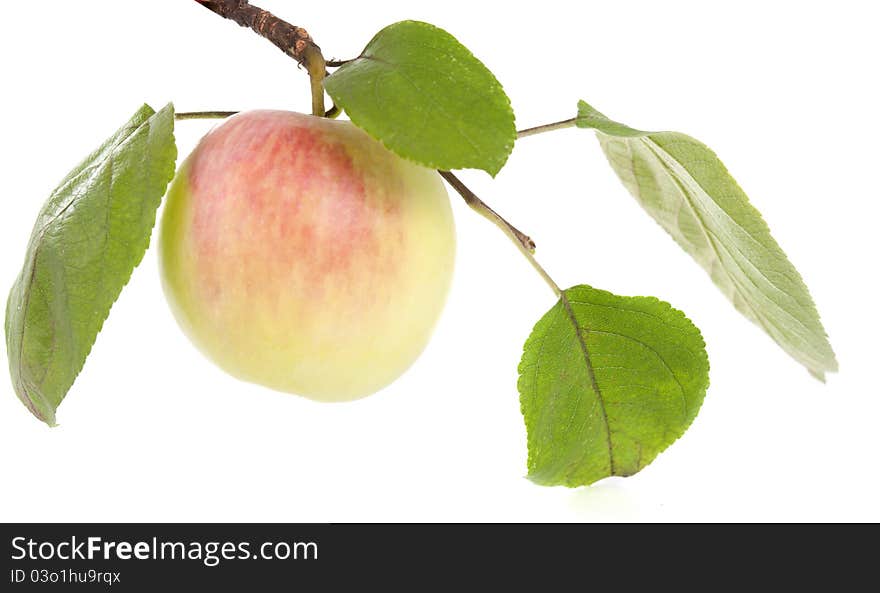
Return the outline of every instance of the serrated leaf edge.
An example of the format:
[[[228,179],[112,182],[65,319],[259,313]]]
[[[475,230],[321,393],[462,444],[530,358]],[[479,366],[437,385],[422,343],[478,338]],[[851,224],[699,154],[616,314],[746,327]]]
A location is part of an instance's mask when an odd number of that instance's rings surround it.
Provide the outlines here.
[[[503,86],[491,70],[463,44],[447,31],[430,23],[414,20],[403,20],[384,27],[370,40],[361,54],[351,62],[355,62],[360,59],[371,60],[376,58],[364,54],[367,48],[388,28],[402,24],[413,24],[433,29],[447,35],[462,47],[470,57],[480,64],[493,79],[498,86],[504,105],[512,116],[512,134],[505,146],[505,157],[497,167],[464,167],[460,166],[446,167],[435,161],[423,161],[397,151],[394,147],[390,146],[384,138],[376,135],[360,123],[360,113],[353,114],[345,101],[333,94],[326,84],[336,74],[344,71],[348,64],[343,65],[325,80],[325,89],[331,97],[336,105],[346,113],[353,124],[364,131],[371,137],[378,141],[388,150],[408,161],[428,168],[446,170],[458,170],[464,168],[472,168],[485,171],[494,179],[507,163],[515,145],[516,137],[515,112],[510,99]]]
[[[705,233],[705,224],[681,183],[672,172],[668,161],[660,153],[666,152],[655,143],[651,136],[662,134],[680,136],[698,145],[716,160],[721,172],[727,179],[744,197],[744,203],[759,226],[770,239],[772,245],[761,245],[766,249],[789,264],[794,278],[803,290],[808,300],[808,310],[814,314],[821,330],[816,336],[824,339],[831,356],[826,360],[812,360],[819,368],[814,367],[804,360],[808,357],[797,352],[777,340],[767,326],[764,316],[756,311],[747,297],[741,299],[753,313],[753,321],[788,355],[807,369],[812,376],[821,381],[825,382],[825,373],[838,371],[838,363],[816,303],[807,285],[799,271],[773,236],[768,224],[761,213],[751,202],[746,193],[714,150],[696,138],[680,132],[668,131],[645,131],[629,127],[609,118],[581,99],[578,104],[577,128],[593,129],[602,145],[602,137],[620,141],[631,140],[640,140],[663,167],[666,173],[682,194],[688,207],[694,216],[700,223],[700,229],[715,255],[716,259],[721,260],[715,241]],[[590,119],[599,119],[628,130],[627,134],[610,134],[590,123]],[[697,186],[711,198],[711,194],[702,187],[681,162],[669,155],[669,159],[685,170]],[[727,267],[722,265],[721,269],[728,278],[736,291],[742,295],[738,282],[731,275]],[[664,227],[652,216],[655,223],[668,233]],[[590,115],[584,115],[588,110]]]
[[[51,427],[57,427],[55,412],[56,408],[35,386],[25,385],[26,380],[24,376],[23,369],[19,368],[18,375],[13,374],[13,385],[19,398],[34,416]],[[84,174],[100,169],[113,154],[129,143],[137,132],[167,110],[171,109],[171,133],[174,140],[174,128],[173,105],[169,103],[159,111],[155,111],[140,124],[132,128],[122,141],[115,145],[102,157],[101,161],[63,180],[61,185],[55,191],[59,191]],[[146,234],[143,249],[122,284],[106,313],[98,322],[94,338],[85,346],[85,355],[73,374],[72,379],[73,383],[81,372],[110,312],[124,289],[128,284],[135,269],[140,265],[151,243],[152,230],[156,223],[156,213],[149,228],[151,232]],[[24,267],[10,290],[10,295],[15,291],[24,277],[29,276],[31,283],[36,269],[37,255],[41,247],[41,240],[49,226],[74,203],[76,199],[72,200],[44,223],[32,240],[35,244],[33,250],[28,249],[29,254]],[[164,174],[169,183],[174,174],[177,152],[176,143],[172,142],[172,149],[174,153],[169,170]],[[26,309],[29,305],[32,287],[25,288],[25,301],[22,306]],[[7,299],[6,328],[9,324],[11,299]],[[22,364],[21,352],[18,352],[18,364]],[[19,337],[19,348],[23,347],[23,338]],[[150,107],[145,104],[141,108]],[[151,127],[148,133],[153,133]]]
[[[585,483],[571,481],[561,482],[546,482],[535,478],[533,468],[534,463],[533,452],[529,449],[527,460],[528,473],[525,477],[536,484],[544,486],[562,486],[573,488],[588,486],[609,477],[627,477],[639,472],[652,462],[658,456],[681,438],[688,430],[699,413],[710,384],[710,364],[706,343],[701,331],[685,313],[668,302],[652,296],[623,296],[587,285],[576,285],[564,291],[554,306],[562,306],[569,321],[574,326],[576,335],[588,364],[592,369],[592,365],[582,334],[583,330],[575,317],[565,293],[575,288],[585,287],[597,293],[617,299],[626,299],[631,302],[645,302],[657,305],[667,313],[678,316],[686,322],[688,329],[693,331],[693,335],[700,345],[699,361],[705,370],[705,379],[698,388],[699,397],[699,405],[694,408],[689,420],[674,439],[658,450],[653,458],[633,472],[622,474],[615,473],[612,461],[610,475]],[[522,348],[523,355],[518,366],[518,377],[522,377],[524,370],[524,356],[535,339],[534,326]],[[601,403],[604,413],[605,403],[594,374],[590,372],[591,386]],[[613,446],[611,442],[611,428],[608,423],[607,414],[604,414],[605,424],[608,437],[608,459],[613,461]],[[525,420],[527,409],[521,400],[520,411]],[[552,307],[540,318],[535,327],[554,309]],[[524,397],[518,381],[518,390],[520,397]],[[529,428],[526,422],[527,433]]]

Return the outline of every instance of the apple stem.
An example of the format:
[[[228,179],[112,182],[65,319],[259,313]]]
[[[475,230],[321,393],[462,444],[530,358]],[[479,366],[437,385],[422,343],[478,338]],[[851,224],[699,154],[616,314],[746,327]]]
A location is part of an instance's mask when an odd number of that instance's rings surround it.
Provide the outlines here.
[[[325,96],[323,81],[327,72],[326,68],[326,64],[320,49],[316,46],[312,46],[306,49],[306,67],[310,78],[312,101],[312,114],[316,116],[324,117],[326,113],[324,98]]]
[[[215,13],[255,32],[271,42],[285,53],[296,60],[308,72],[311,81],[312,111],[314,115],[325,116],[323,80],[326,75],[326,64],[320,49],[305,29],[291,24],[275,16],[268,11],[252,5],[247,0],[195,0],[200,4]]]
[[[490,207],[468,188],[459,178],[449,171],[438,171],[441,176],[459,193],[469,207],[494,224],[504,232],[514,243],[538,273],[559,298],[562,294],[561,289],[534,257],[535,243],[530,237],[516,228]]]
[[[522,138],[543,133],[576,126],[577,118],[573,118],[566,120],[542,125],[518,131],[517,134],[517,139]]]

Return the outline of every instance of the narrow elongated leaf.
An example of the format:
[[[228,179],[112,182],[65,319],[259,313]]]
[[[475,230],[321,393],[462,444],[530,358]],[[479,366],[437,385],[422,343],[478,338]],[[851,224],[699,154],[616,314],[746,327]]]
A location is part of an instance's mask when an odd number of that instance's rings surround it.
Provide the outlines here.
[[[609,119],[582,101],[579,105],[577,126],[596,130],[601,145],[611,165],[625,186],[654,219],[707,271],[714,282],[741,313],[761,327],[790,355],[823,381],[825,373],[837,371],[837,363],[814,303],[802,278],[773,238],[761,216],[715,154],[707,147],[691,137],[675,132],[646,132],[633,129]]]
[[[344,109],[353,122],[401,156],[428,167],[447,170],[466,168],[482,169],[495,176],[506,162],[516,139],[514,117],[509,100],[500,84],[491,72],[449,33],[424,22],[404,21],[386,27],[372,39],[358,58],[342,66],[325,81],[325,88],[337,105]]]
[[[701,406],[708,384],[708,359],[700,332],[681,312],[652,297],[623,297],[582,285],[565,290],[560,300],[536,325],[526,343],[519,369],[519,388],[522,409],[528,432],[528,477],[541,485],[582,486],[610,476],[629,476],[641,470],[685,432]]]
[[[27,250],[23,268],[11,290],[7,304],[5,328],[11,376],[16,394],[36,417],[51,425],[55,423],[55,412],[80,371],[110,309],[148,246],[157,208],[174,171],[176,149],[173,135],[174,113],[170,105],[157,113],[145,104],[129,121],[71,172],[53,192],[39,214]]]

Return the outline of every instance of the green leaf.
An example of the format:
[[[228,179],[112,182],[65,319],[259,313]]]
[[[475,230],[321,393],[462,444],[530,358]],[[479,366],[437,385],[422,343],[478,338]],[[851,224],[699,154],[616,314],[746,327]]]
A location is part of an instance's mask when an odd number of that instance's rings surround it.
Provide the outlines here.
[[[382,142],[386,147],[403,157],[428,167],[446,170],[466,168],[482,169],[494,176],[500,171],[512,150],[516,137],[514,118],[509,99],[493,74],[449,33],[424,22],[404,21],[386,27],[373,38],[358,58],[344,65],[325,80],[325,88],[337,105],[344,109],[354,123]]]
[[[582,486],[610,476],[629,476],[641,470],[685,432],[701,406],[708,384],[708,359],[700,332],[681,312],[652,297],[623,297],[582,285],[565,290],[559,301],[536,325],[526,343],[519,369],[519,388],[522,409],[528,432],[528,477],[540,485]]]
[[[53,192],[39,214],[31,236],[22,270],[11,290],[7,304],[5,328],[11,376],[16,394],[35,416],[50,425],[55,424],[55,412],[80,371],[110,309],[147,249],[158,206],[174,171],[176,150],[173,134],[174,114],[171,104],[157,113],[145,104],[128,122],[70,173]]]
[[[581,100],[577,120],[578,127],[595,129],[610,164],[629,191],[658,223],[707,271],[714,282],[741,313],[761,327],[790,355],[823,381],[825,373],[837,371],[837,363],[814,303],[802,278],[771,235],[765,222],[719,159],[709,148],[691,137],[675,132],[643,132],[612,121]]]

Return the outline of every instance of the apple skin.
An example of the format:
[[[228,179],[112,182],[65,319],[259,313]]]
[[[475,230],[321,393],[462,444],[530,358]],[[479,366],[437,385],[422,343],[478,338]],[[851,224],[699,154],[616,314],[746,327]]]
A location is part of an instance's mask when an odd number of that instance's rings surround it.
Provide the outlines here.
[[[367,396],[395,380],[414,362],[426,345],[444,305],[454,271],[455,231],[448,194],[438,173],[398,157],[351,123],[284,111],[249,111],[232,117],[207,134],[181,166],[169,190],[160,229],[160,269],[167,300],[182,329],[202,352],[227,372],[243,380],[322,401],[345,401]]]

